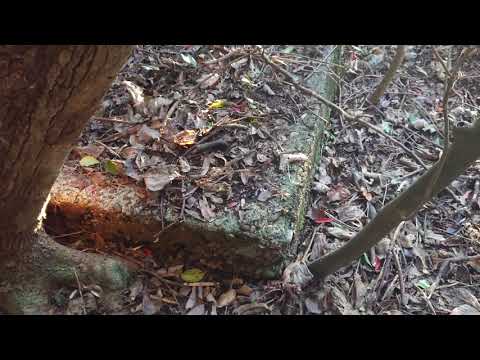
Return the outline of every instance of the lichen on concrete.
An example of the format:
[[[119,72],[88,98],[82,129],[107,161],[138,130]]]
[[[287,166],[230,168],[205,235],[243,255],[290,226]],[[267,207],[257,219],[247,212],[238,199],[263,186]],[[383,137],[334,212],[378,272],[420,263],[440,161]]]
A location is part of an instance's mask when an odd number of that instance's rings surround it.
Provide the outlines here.
[[[68,199],[60,193],[69,182],[60,180],[52,195],[52,203],[59,205],[63,202],[72,202],[79,206],[90,207],[89,213],[99,219],[99,214],[103,214],[103,220],[94,223],[96,231],[113,234],[117,231],[117,235],[143,241],[154,238],[157,232],[162,234],[157,244],[168,254],[179,243],[187,244],[191,253],[195,253],[199,256],[223,259],[223,264],[231,264],[230,268],[240,269],[249,275],[273,277],[280,274],[282,264],[291,259],[300,240],[303,228],[315,161],[318,160],[323,127],[323,123],[316,114],[325,119],[329,117],[330,109],[310,100],[308,106],[315,113],[305,112],[299,120],[288,122],[287,141],[282,142],[283,153],[290,154],[302,153],[308,157],[306,161],[290,163],[284,172],[279,169],[277,157],[268,168],[262,170],[262,179],[271,184],[274,191],[271,198],[264,202],[251,197],[246,200],[244,205],[236,210],[218,207],[214,218],[208,221],[195,218],[186,214],[181,218],[179,208],[169,207],[162,214],[158,207],[146,206],[144,200],[131,189],[123,189],[120,185],[116,189],[74,190],[69,192]],[[336,86],[332,78],[325,72],[317,71],[308,80],[308,86],[329,99],[333,99]],[[166,232],[162,232],[161,221],[163,214],[164,224],[177,224]],[[339,46],[329,61],[339,62],[341,49]]]

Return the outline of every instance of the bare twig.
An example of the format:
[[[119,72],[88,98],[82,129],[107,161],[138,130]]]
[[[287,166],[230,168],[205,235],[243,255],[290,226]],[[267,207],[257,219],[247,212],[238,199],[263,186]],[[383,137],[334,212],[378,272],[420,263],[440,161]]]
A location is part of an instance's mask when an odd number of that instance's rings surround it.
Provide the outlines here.
[[[83,295],[81,283],[80,283],[78,275],[75,268],[73,268],[73,269],[77,284],[79,293],[81,298],[82,304],[82,309],[85,316],[87,314],[86,310],[85,303]]]
[[[99,121],[113,122],[118,123],[133,125],[136,125],[126,120],[121,119],[117,118],[110,118],[94,116],[91,119]]]
[[[472,256],[463,256],[455,257],[451,258],[443,259],[440,261],[457,262],[464,262],[480,260],[480,255],[476,255]]]
[[[164,283],[170,285],[180,287],[184,286],[183,283],[177,282],[170,280],[167,279],[159,275],[154,272],[149,270],[141,269],[140,271],[144,273],[146,273],[154,277]]]
[[[442,149],[444,148],[440,145],[431,140],[424,136],[416,132],[415,130],[411,129],[407,126],[405,126],[404,129],[412,133],[413,135],[418,137],[424,141],[429,143],[433,146],[438,149]]]
[[[442,66],[444,70],[448,77],[451,77],[452,75],[445,62],[439,54],[436,48],[434,46],[433,49],[432,49],[435,56]]]
[[[419,157],[413,152],[405,146],[400,142],[396,140],[387,134],[382,130],[367,122],[361,119],[361,117],[372,117],[369,115],[364,114],[358,115],[353,115],[343,109],[334,103],[327,99],[322,96],[316,92],[298,83],[295,77],[278,65],[273,62],[268,56],[262,53],[262,57],[264,61],[270,65],[273,69],[281,73],[287,77],[292,83],[295,87],[304,93],[313,97],[320,101],[324,104],[337,111],[347,119],[352,121],[356,121],[365,126],[373,130],[379,134],[385,137],[398,146],[402,148],[405,152],[411,156],[421,165],[426,169],[427,167]]]
[[[268,64],[275,70],[281,73],[287,77],[293,84],[297,88],[303,92],[315,98],[320,101],[324,104],[334,109],[350,120],[353,120],[355,117],[341,108],[337,105],[329,100],[325,98],[316,92],[298,83],[295,77],[278,65],[273,62],[264,52],[261,55],[264,61]]]
[[[102,142],[98,140],[95,140],[95,143],[97,143],[104,147],[106,150],[112,154],[120,159],[122,159],[124,158],[111,148]]]
[[[412,151],[399,141],[387,134],[381,129],[363,120],[358,117],[358,118],[353,119],[356,121],[365,126],[369,128],[388,139],[388,140],[392,142],[401,148],[408,154],[414,158],[424,169],[427,169],[427,167],[423,161]]]
[[[317,233],[318,229],[319,228],[315,227],[308,246],[306,249],[302,259],[302,261],[305,261],[308,257],[310,254],[309,252],[312,246],[314,240]]]
[[[248,50],[246,49],[236,49],[227,53],[226,55],[222,56],[219,58],[204,62],[203,64],[206,65],[210,65],[215,64],[219,62],[222,62],[229,59],[233,57],[247,54]]]
[[[160,241],[160,239],[161,235],[165,233],[168,229],[173,227],[173,226],[181,224],[184,221],[182,220],[178,220],[180,221],[173,222],[169,224],[165,227],[162,226],[162,230],[155,234],[153,238],[154,238],[153,244],[154,243],[156,243]]]
[[[443,276],[444,276],[448,269],[450,264],[454,262],[464,262],[480,260],[480,255],[477,255],[473,256],[462,256],[449,258],[445,259],[441,259],[442,263],[436,278],[434,282],[430,288],[430,292],[428,296],[428,299],[430,299],[437,288]]]
[[[181,100],[176,100],[178,101],[175,101],[168,111],[165,117],[164,124],[167,124],[168,120],[169,122],[170,117],[176,109],[177,108],[180,101]]]
[[[394,250],[394,258],[399,278],[400,289],[401,293],[401,305],[405,307],[406,302],[405,295],[405,287],[403,273],[401,265],[399,259],[398,254],[396,250]]]
[[[429,299],[431,298],[434,292],[439,284],[441,280],[441,279],[446,272],[449,267],[450,262],[448,261],[446,262],[445,262],[441,265],[438,273],[436,278],[434,282],[430,287],[430,291],[428,296],[426,297]]]

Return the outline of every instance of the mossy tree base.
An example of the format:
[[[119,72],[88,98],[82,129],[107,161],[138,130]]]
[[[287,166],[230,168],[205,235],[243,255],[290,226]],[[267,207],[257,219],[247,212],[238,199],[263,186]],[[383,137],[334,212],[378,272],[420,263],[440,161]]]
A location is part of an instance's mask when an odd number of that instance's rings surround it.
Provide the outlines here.
[[[57,243],[41,231],[30,247],[22,252],[18,252],[13,255],[5,252],[0,254],[0,308],[7,313],[16,314],[46,314],[51,313],[53,296],[62,287],[76,288],[78,284],[77,279],[83,284],[95,284],[100,286],[104,293],[100,301],[104,298],[108,298],[107,294],[121,290],[127,287],[135,269],[129,265],[119,260],[94,254],[83,253],[63,246]],[[109,304],[102,304],[107,308]]]

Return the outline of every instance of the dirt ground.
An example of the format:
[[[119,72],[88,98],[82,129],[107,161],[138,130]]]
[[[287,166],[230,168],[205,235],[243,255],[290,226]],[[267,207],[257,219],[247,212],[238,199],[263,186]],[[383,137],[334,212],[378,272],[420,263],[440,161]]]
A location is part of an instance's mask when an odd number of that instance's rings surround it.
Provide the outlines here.
[[[255,174],[274,160],[282,140],[281,131],[271,135],[283,122],[300,121],[299,116],[316,101],[301,93],[282,75],[273,71],[255,55],[258,46],[180,46],[138,46],[129,62],[120,74],[65,165],[92,176],[99,183],[129,183],[144,190],[146,201],[161,201],[162,205],[201,219],[208,219],[217,205],[237,206],[241,196],[272,196],[258,187]],[[147,245],[132,247],[125,243],[106,243],[96,234],[56,234],[57,240],[78,249],[120,256],[141,266],[144,270],[125,295],[115,314],[436,314],[479,314],[480,261],[467,261],[465,257],[479,254],[480,238],[479,168],[477,163],[448,188],[358,261],[299,294],[284,287],[281,281],[253,281],[238,275],[203,269],[199,262],[177,263],[172,259],[167,263]],[[299,254],[312,260],[339,247],[371,219],[380,209],[424,172],[424,168],[414,159],[387,139],[334,113],[328,123],[311,193],[311,204]],[[396,50],[393,46],[345,46],[343,50],[343,63],[329,71],[338,81],[337,104],[348,111],[367,110],[373,115],[372,123],[413,151],[428,167],[438,160],[443,143],[442,103],[445,72],[430,46],[409,46],[401,69],[377,107],[367,109],[366,99],[381,79]],[[449,105],[452,125],[468,126],[478,114],[478,54],[468,59],[456,84]],[[331,54],[331,46],[288,46],[260,47],[278,64],[302,81],[309,78]],[[69,314],[105,313],[97,303],[99,292],[93,284],[85,284],[81,298],[78,289],[64,289],[58,295],[58,311]],[[237,178],[221,169],[228,159],[243,154],[245,158],[231,169],[241,175]],[[218,166],[219,174],[200,183],[195,176]],[[446,59],[449,53],[454,57],[461,49],[441,45],[436,51]],[[218,152],[228,149],[224,156],[211,157],[206,150],[213,148]],[[207,198],[194,191],[185,197],[195,187],[209,190]],[[256,157],[250,156],[252,148],[256,150]]]

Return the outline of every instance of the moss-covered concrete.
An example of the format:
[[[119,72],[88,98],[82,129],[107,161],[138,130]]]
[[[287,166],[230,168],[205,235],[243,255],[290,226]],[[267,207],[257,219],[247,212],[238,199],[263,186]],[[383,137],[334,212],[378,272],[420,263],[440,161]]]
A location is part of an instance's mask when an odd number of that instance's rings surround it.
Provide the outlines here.
[[[169,208],[163,212],[163,225],[177,224],[162,232],[162,213],[158,207],[148,205],[138,191],[131,187],[97,188],[86,180],[86,186],[79,187],[78,175],[64,169],[52,192],[52,200],[49,213],[70,211],[70,223],[82,223],[82,229],[88,224],[107,239],[122,237],[137,241],[152,241],[156,239],[154,235],[161,232],[161,236],[155,244],[167,257],[174,258],[179,245],[185,247],[192,256],[205,260],[207,266],[258,277],[275,277],[279,275],[284,264],[294,256],[304,224],[314,166],[318,158],[324,122],[316,115],[328,120],[330,109],[323,105],[312,103],[310,107],[314,113],[308,112],[295,122],[288,125],[288,141],[282,143],[284,154],[304,154],[308,160],[290,163],[283,171],[279,169],[278,161],[262,171],[262,178],[267,182],[275,185],[276,194],[264,203],[252,198],[247,201],[240,211],[227,208],[217,209],[214,219],[204,222],[187,215],[181,220],[179,209]],[[326,71],[316,71],[308,80],[308,86],[332,101],[335,93],[336,84]],[[328,61],[338,63],[342,51],[339,46]]]

